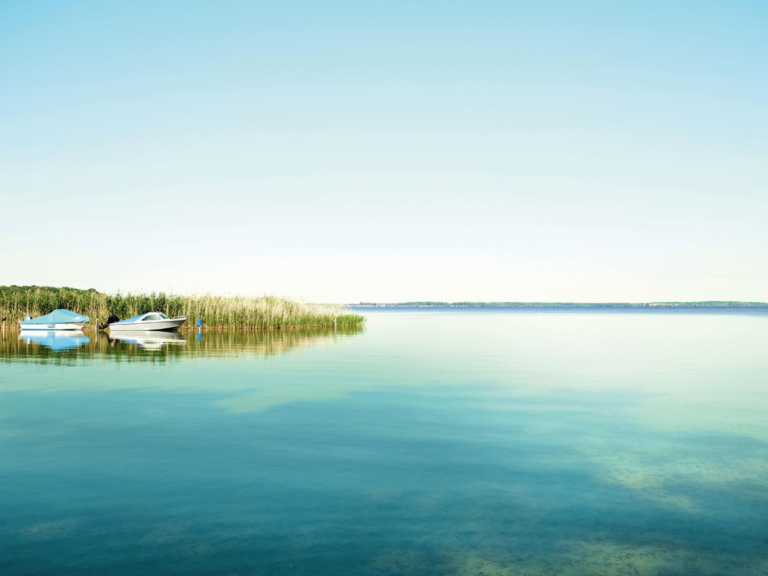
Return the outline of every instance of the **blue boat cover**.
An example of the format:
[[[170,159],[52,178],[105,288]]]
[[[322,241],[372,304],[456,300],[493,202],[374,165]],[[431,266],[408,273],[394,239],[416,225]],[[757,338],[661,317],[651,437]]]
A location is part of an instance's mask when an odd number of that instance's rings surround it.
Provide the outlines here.
[[[88,316],[79,315],[66,309],[58,309],[48,314],[31,320],[24,321],[20,324],[23,326],[28,325],[47,325],[71,323],[89,322],[90,320]]]
[[[24,340],[28,343],[36,343],[55,350],[63,350],[75,348],[89,343],[91,337],[83,335],[79,330],[76,335],[57,334],[52,332],[44,332],[41,334],[36,334],[30,333],[23,336]]]

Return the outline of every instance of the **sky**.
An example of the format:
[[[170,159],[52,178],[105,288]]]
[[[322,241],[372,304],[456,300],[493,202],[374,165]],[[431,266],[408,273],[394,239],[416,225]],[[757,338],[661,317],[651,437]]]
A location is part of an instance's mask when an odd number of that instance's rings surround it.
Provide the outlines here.
[[[768,300],[768,3],[761,1],[528,2],[374,1],[343,2],[173,1],[0,1],[0,284],[70,286],[108,291],[170,291],[178,293],[279,294],[318,302],[479,301],[578,301]]]

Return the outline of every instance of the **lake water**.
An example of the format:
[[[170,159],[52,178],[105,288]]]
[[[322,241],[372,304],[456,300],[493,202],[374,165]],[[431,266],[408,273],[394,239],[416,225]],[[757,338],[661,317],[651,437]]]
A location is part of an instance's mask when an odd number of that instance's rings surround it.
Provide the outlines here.
[[[92,574],[277,575],[768,575],[768,315],[757,310],[738,313],[686,313],[421,310],[367,311],[368,322],[363,331],[203,332],[189,332],[179,341],[110,341],[104,337],[20,339],[18,331],[6,331],[0,347],[0,575]]]

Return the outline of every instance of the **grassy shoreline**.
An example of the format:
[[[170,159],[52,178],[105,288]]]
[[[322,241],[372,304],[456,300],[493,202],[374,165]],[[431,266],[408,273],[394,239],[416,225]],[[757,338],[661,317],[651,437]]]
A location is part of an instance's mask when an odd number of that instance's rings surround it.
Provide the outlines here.
[[[161,293],[135,294],[104,294],[93,289],[85,290],[65,287],[9,286],[0,286],[0,315],[9,318],[7,325],[14,326],[26,313],[34,317],[46,314],[57,308],[65,308],[90,317],[92,323],[105,321],[111,313],[123,319],[152,311],[164,312],[171,317],[186,316],[190,325],[199,317],[207,328],[269,329],[324,327],[333,326],[335,318],[338,326],[362,326],[364,318],[340,306],[313,304],[267,295],[259,297],[202,295],[185,296]]]

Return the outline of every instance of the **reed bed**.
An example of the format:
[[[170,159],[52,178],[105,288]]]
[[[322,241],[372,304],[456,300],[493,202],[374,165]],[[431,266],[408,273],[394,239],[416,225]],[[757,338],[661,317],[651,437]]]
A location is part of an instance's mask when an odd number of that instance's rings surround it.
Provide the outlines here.
[[[28,314],[33,317],[46,314],[58,308],[64,308],[90,317],[93,323],[97,318],[103,323],[112,313],[123,319],[152,311],[160,311],[171,317],[186,316],[190,325],[199,317],[208,328],[266,329],[322,327],[334,326],[334,318],[339,326],[362,326],[364,317],[351,313],[340,306],[312,304],[269,295],[253,297],[245,296],[219,296],[210,294],[186,296],[167,294],[161,292],[144,294],[106,294],[93,290],[83,290],[71,288],[31,287],[0,287],[0,315],[7,317],[12,325]]]

